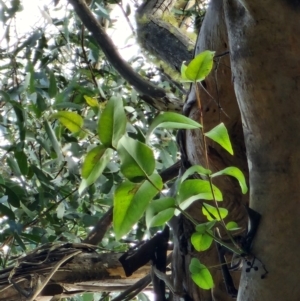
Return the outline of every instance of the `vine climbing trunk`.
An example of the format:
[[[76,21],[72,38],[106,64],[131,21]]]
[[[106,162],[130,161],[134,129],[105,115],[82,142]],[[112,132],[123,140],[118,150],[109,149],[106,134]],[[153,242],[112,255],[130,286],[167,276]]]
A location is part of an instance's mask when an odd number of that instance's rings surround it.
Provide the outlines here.
[[[208,151],[209,167],[214,173],[229,166],[235,166],[241,169],[247,178],[248,173],[241,119],[232,83],[230,65],[230,57],[228,53],[228,40],[222,4],[221,0],[211,2],[200,31],[195,51],[196,54],[208,49],[216,52],[215,67],[199,88],[202,107],[204,132],[208,131],[222,122],[226,125],[233,145],[234,157],[229,154],[215,143],[208,139]],[[174,286],[180,291],[186,291],[193,300],[209,301],[216,300],[232,300],[226,290],[220,267],[218,255],[214,244],[209,250],[200,253],[195,251],[191,245],[190,238],[195,229],[184,218],[180,218],[175,229],[178,240],[174,250],[173,265]],[[226,223],[234,219],[244,231],[247,227],[247,216],[245,207],[248,203],[248,195],[242,195],[240,188],[236,180],[228,177],[213,178],[213,183],[222,191],[224,200],[219,206],[229,209],[229,216],[225,219]],[[197,130],[186,131],[181,143],[183,155],[189,164],[206,166],[202,133]],[[196,257],[210,269],[215,283],[214,289],[210,291],[198,289],[191,279],[189,271],[190,259]],[[193,86],[184,107],[184,114],[200,122],[200,113],[196,99],[195,85]],[[202,202],[198,201],[188,208],[188,213],[199,223],[207,222],[207,218],[202,213]],[[236,288],[238,285],[239,273],[234,273]]]
[[[299,25],[300,5],[298,1],[263,1],[211,0],[196,46],[196,53],[207,49],[215,51],[219,57],[216,61],[215,69],[205,81],[201,90],[205,132],[220,122],[224,122],[229,131],[235,152],[233,158],[224,153],[213,143],[209,144],[208,152],[211,168],[218,170],[229,165],[237,166],[247,174],[247,161],[249,166],[250,207],[259,212],[262,218],[252,251],[257,258],[254,263],[258,270],[252,269],[248,272],[243,268],[242,277],[240,282],[238,299],[243,301],[298,300],[300,295],[300,287],[298,283],[298,272],[296,268],[300,265],[299,253],[300,243],[298,220],[299,213],[300,151],[300,137],[297,133],[300,126],[299,78],[300,72],[300,29]],[[211,291],[199,291],[189,279],[188,265],[191,257],[198,257],[206,266],[213,266],[217,261],[214,249],[201,254],[195,253],[189,242],[191,230],[187,222],[178,221],[177,238],[178,251],[175,246],[174,267],[174,284],[186,291],[192,299],[204,301],[232,300],[225,290],[218,269],[211,269],[215,282],[215,288]],[[243,228],[247,219],[243,206],[248,203],[247,196],[243,198],[235,187],[236,183],[226,179],[215,183],[222,190],[225,197],[224,203],[231,213],[230,219],[235,219]],[[196,131],[187,131],[181,144],[189,164],[204,164],[202,135]],[[192,88],[184,108],[185,114],[199,121],[199,110],[195,102],[195,88]],[[200,222],[202,221],[200,202],[191,206],[189,213]],[[269,272],[264,280],[260,278],[265,273],[263,264]],[[220,56],[228,50],[228,55]],[[181,244],[185,237],[185,245]]]

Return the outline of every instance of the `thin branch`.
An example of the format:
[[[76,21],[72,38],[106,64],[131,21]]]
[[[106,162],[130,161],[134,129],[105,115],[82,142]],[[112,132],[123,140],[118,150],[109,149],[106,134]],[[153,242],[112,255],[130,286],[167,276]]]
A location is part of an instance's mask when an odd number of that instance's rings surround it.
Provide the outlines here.
[[[181,111],[182,107],[181,101],[173,96],[168,96],[164,89],[157,87],[143,78],[137,73],[132,68],[126,61],[124,61],[118,52],[112,41],[97,21],[92,13],[83,0],[69,0],[77,14],[86,28],[90,31],[112,66],[119,72],[121,76],[133,86],[150,105],[161,111]]]
[[[98,245],[102,240],[105,234],[110,226],[112,222],[113,211],[113,207],[109,207],[111,208],[102,216],[93,229],[83,241],[83,243],[85,243],[93,245]]]

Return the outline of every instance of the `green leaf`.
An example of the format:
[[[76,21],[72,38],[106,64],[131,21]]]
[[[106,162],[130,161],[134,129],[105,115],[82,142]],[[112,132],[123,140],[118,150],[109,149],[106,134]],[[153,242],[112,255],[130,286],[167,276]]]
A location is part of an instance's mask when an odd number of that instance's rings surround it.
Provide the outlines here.
[[[26,252],[26,247],[18,233],[14,232],[14,237],[20,247]]]
[[[61,162],[63,159],[63,157],[59,142],[58,142],[55,134],[52,128],[47,120],[46,119],[43,123],[46,133],[56,154],[57,156],[58,161]]]
[[[31,62],[28,62],[27,68],[28,72],[28,76],[30,73],[29,82],[28,89],[30,94],[34,93],[35,91],[35,87],[34,74],[34,70],[33,66]]]
[[[194,129],[203,127],[197,122],[187,117],[177,113],[171,112],[166,112],[158,115],[153,121],[148,131],[147,138],[148,139],[155,128],[159,127],[177,129]]]
[[[209,221],[217,220],[220,221],[220,215],[223,220],[228,214],[228,210],[225,208],[217,208],[206,203],[203,203],[202,209],[202,213],[206,216]]]
[[[16,160],[14,159],[16,158],[8,157],[7,160],[7,162],[12,171],[15,176],[20,176],[22,175],[18,164]]]
[[[16,123],[19,129],[20,140],[23,141],[25,140],[26,133],[26,129],[25,125],[26,115],[24,110],[21,104],[20,104],[15,101],[10,101],[10,103],[13,107],[17,120],[17,122]]]
[[[5,195],[9,196],[8,197],[7,202],[11,205],[16,208],[19,208],[20,206],[20,201],[19,197],[10,187],[6,186],[4,187],[6,187],[5,191]]]
[[[29,217],[33,220],[36,216],[36,212],[34,211],[29,210],[22,201],[21,203],[20,201],[20,205],[23,210],[27,215]]]
[[[94,227],[97,223],[99,221],[99,217],[97,216],[91,216],[90,214],[86,214],[82,216],[80,220],[86,228],[87,227]]]
[[[190,80],[195,82],[196,81],[201,81],[205,79],[206,77],[210,72],[212,68],[213,64],[214,51],[208,51],[208,50],[199,54],[190,62],[185,71],[185,77]]]
[[[194,247],[197,251],[204,251],[208,249],[211,245],[213,241],[212,233],[210,236],[207,232],[203,233],[203,234],[196,232],[192,234],[191,238],[191,242]]]
[[[74,112],[64,111],[60,111],[52,115],[52,117],[57,119],[67,128],[73,133],[77,133],[80,131],[81,131],[83,124],[83,119],[81,116]]]
[[[87,103],[90,107],[99,107],[98,105],[98,101],[94,98],[90,97],[86,95],[83,96]]]
[[[144,179],[149,176],[154,172],[155,166],[155,161],[153,151],[145,144],[124,135],[119,142],[117,150],[121,160],[121,171],[125,177],[134,182],[138,182]]]
[[[157,227],[163,225],[168,221],[174,216],[175,206],[175,199],[171,197],[164,197],[166,198],[162,198],[155,200],[153,200],[148,207],[146,213],[146,222],[147,228],[153,227]]]
[[[240,228],[236,222],[232,221],[228,222],[226,225],[226,229],[232,231],[239,230]]]
[[[57,93],[57,90],[56,79],[54,74],[51,70],[50,72],[50,78],[49,87],[48,91],[50,98],[54,98],[55,97]]]
[[[5,215],[6,216],[11,220],[15,220],[15,215],[13,211],[11,209],[0,203],[0,210],[1,216]]]
[[[231,176],[237,179],[239,183],[243,194],[246,194],[248,191],[248,189],[245,178],[243,173],[239,168],[235,167],[228,167],[224,169],[211,175],[211,177],[214,177],[222,175],[226,175]]]
[[[118,240],[130,231],[135,223],[141,218],[145,211],[148,205],[156,194],[162,189],[163,185],[161,178],[158,174],[153,174],[150,178],[155,187],[147,180],[141,183],[137,184],[127,181],[123,182],[116,190],[114,194],[114,203],[113,222],[116,239]]]
[[[233,151],[228,132],[224,124],[225,123],[221,123],[208,132],[204,134],[207,137],[211,139],[220,145],[232,155],[233,155]]]
[[[207,290],[213,288],[214,285],[212,277],[210,272],[205,265],[201,264],[199,260],[195,258],[192,258],[191,263],[190,261],[189,269],[191,273],[192,280],[201,288]]]
[[[193,202],[199,200],[199,199],[206,200],[213,200],[213,195],[211,189],[210,184],[208,181],[199,179],[193,179],[191,180],[187,180],[185,181],[180,185],[178,195],[176,199],[178,205],[180,205],[180,208],[184,210],[190,206]],[[213,185],[214,196],[215,196],[216,201],[222,201],[223,199],[221,191],[215,186]]]
[[[0,95],[3,101],[10,102],[10,97],[8,93],[2,90],[0,90]]]
[[[110,161],[113,153],[113,150],[101,145],[94,148],[88,152],[84,160],[82,167],[82,180],[79,189],[79,194],[81,194],[85,188],[92,184],[99,178],[106,166]]]
[[[15,157],[19,167],[21,174],[25,176],[28,174],[28,164],[27,157],[23,151],[16,151],[15,153]]]
[[[86,293],[82,294],[82,301],[91,301],[95,300],[94,298],[94,294],[92,293]]]
[[[184,82],[193,82],[193,81],[187,78],[185,73],[187,68],[187,66],[184,61],[181,66],[181,81]]]
[[[196,231],[201,234],[205,233],[207,230],[211,230],[213,228],[217,221],[215,220],[211,221],[205,223],[199,224],[196,226]]]
[[[56,210],[57,214],[57,218],[60,219],[62,219],[64,217],[65,211],[65,206],[63,202],[62,202],[57,206]]]
[[[192,166],[186,170],[180,179],[181,183],[185,181],[189,176],[195,174],[193,173],[198,173],[200,175],[204,177],[206,177],[212,173],[210,170],[203,167],[199,165],[194,165]]]
[[[118,97],[113,96],[108,102],[100,117],[98,128],[98,134],[101,141],[105,146],[110,147],[117,148],[118,142],[125,133],[126,129],[127,119],[124,111],[122,99]]]

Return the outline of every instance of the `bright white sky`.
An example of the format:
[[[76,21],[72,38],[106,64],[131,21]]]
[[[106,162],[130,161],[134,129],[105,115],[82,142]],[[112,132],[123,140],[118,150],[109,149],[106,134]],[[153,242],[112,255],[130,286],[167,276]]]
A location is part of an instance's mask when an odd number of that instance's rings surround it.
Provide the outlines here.
[[[67,0],[60,0],[58,6],[54,7],[53,0],[21,0],[24,10],[18,13],[16,22],[17,28],[17,32],[19,36],[26,32],[32,31],[32,29],[39,27],[47,27],[48,32],[52,30],[56,30],[55,26],[51,25],[51,18],[48,16],[55,17],[63,17],[67,11],[65,11]],[[129,59],[137,53],[137,47],[134,38],[132,38],[132,32],[128,23],[125,19],[120,7],[116,5],[111,15],[111,19],[114,20],[114,29],[109,29],[108,33],[112,38],[114,42],[120,50],[121,54],[125,59]],[[134,13],[133,11],[129,17],[131,23],[134,27]],[[126,4],[130,2],[127,0],[123,1],[124,9]],[[72,7],[69,3],[68,8]],[[0,40],[1,42],[1,35]]]

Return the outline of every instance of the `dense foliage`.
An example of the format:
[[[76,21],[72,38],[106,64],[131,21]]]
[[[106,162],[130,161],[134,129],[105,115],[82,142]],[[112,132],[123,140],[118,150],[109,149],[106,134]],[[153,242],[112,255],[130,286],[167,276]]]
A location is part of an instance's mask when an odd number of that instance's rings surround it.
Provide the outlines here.
[[[62,3],[52,7],[47,20],[39,27],[25,33],[20,37],[15,35],[15,27],[18,20],[18,11],[22,10],[22,3],[15,1],[8,3],[2,3],[2,22],[5,29],[1,52],[1,172],[0,184],[1,198],[0,209],[2,217],[1,228],[1,239],[2,247],[9,247],[8,255],[16,254],[34,247],[42,243],[57,241],[81,241],[89,230],[112,204],[112,194],[116,186],[122,182],[123,177],[120,171],[120,159],[112,152],[109,157],[110,161],[99,178],[79,194],[78,189],[81,182],[81,165],[88,151],[99,145],[97,124],[100,116],[108,100],[113,96],[123,102],[128,122],[126,130],[130,136],[143,142],[149,122],[153,119],[154,110],[143,102],[132,89],[115,71],[107,61],[91,35],[85,31],[81,24],[66,4]],[[177,146],[171,132],[157,129],[151,139],[154,152],[157,159],[157,170],[163,169],[173,164],[177,159]],[[151,65],[145,65],[144,57],[136,55],[130,61],[136,71],[154,81],[161,79],[159,71]],[[123,249],[122,244],[115,241],[112,235],[108,234],[102,242],[102,246],[110,250]],[[110,18],[101,1],[95,1],[93,8],[100,17]],[[144,223],[142,220],[133,235],[139,238],[143,236]],[[179,93],[169,82],[160,81],[160,85]],[[60,11],[64,11],[63,18],[56,17]],[[8,257],[1,258],[3,267]]]

